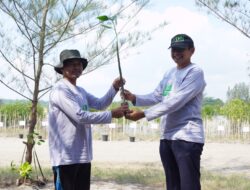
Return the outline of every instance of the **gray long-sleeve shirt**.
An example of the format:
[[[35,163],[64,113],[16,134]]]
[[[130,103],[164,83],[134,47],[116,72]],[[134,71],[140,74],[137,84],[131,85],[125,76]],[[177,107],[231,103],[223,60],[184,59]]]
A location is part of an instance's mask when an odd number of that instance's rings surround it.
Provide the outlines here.
[[[99,110],[106,108],[112,101],[117,92],[114,90],[113,85],[102,98],[97,98],[87,92],[81,87],[75,86],[65,79],[60,79],[53,88],[50,95],[49,106],[49,147],[52,166],[75,164],[76,163],[89,163],[92,159],[92,139],[91,124],[110,123],[112,119],[111,111],[89,112],[89,108],[93,108]]]
[[[183,140],[191,142],[204,143],[204,133],[201,115],[202,95],[204,89],[206,85],[203,72],[196,64],[191,63],[191,64],[185,67],[186,68],[179,69],[176,67],[167,72],[157,87],[152,93],[145,95],[136,95],[136,106],[153,106],[144,111],[146,119],[150,121],[156,118],[161,117],[161,139],[176,140]]]

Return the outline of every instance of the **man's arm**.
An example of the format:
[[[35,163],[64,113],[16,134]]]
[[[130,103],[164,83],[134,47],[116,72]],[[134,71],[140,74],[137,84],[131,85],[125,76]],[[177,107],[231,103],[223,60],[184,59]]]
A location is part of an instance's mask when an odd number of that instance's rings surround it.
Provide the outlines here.
[[[204,75],[202,70],[198,69],[193,71],[189,74],[178,88],[176,92],[172,93],[163,101],[156,105],[149,108],[144,111],[145,116],[148,120],[152,120],[161,116],[167,114],[174,112],[180,109],[192,99],[204,90],[206,84],[204,80]]]

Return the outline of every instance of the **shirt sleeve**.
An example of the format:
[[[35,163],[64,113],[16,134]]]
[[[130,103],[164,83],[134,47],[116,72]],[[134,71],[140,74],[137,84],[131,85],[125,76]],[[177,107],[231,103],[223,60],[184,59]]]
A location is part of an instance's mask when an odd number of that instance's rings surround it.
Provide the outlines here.
[[[135,106],[151,106],[156,104],[160,102],[161,100],[162,102],[162,87],[163,79],[158,85],[154,91],[148,94],[144,95],[136,95],[136,102]]]
[[[64,113],[68,118],[78,124],[93,124],[110,123],[112,119],[112,115],[110,111],[95,112],[91,112],[83,110],[82,109],[79,104],[75,95],[68,89],[58,87],[60,88],[56,89],[51,93],[50,100],[53,106],[57,107],[60,111]]]
[[[203,90],[206,84],[205,84],[203,71],[199,69],[193,69],[187,75],[184,80],[175,92],[171,93],[168,97],[161,102],[144,111],[147,120],[152,120],[161,116],[167,114],[174,112],[180,109],[187,103],[196,96],[200,93],[202,93]]]
[[[97,110],[102,110],[108,107],[112,102],[117,92],[112,85],[110,88],[104,96],[100,98],[98,98],[93,95],[89,93],[85,93],[87,94],[87,96],[89,107],[93,108]]]

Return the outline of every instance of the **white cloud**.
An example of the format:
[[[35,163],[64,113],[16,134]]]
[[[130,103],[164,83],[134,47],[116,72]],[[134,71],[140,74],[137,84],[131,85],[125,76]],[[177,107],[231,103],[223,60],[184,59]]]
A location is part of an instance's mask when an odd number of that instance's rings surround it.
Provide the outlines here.
[[[249,57],[247,54],[250,48],[250,43],[243,35],[230,26],[218,20],[211,15],[209,16],[204,13],[189,10],[182,7],[167,7],[165,11],[161,13],[148,10],[143,10],[140,14],[140,19],[141,29],[150,28],[166,20],[169,24],[163,29],[158,31],[153,35],[153,39],[142,46],[138,50],[140,54],[131,56],[122,60],[123,75],[127,81],[125,87],[135,93],[142,94],[150,92],[153,90],[161,79],[166,70],[176,65],[171,59],[168,47],[172,36],[178,33],[186,33],[192,37],[195,43],[196,51],[193,57],[193,62],[197,63],[204,69],[207,86],[205,90],[206,95],[225,100],[228,87],[240,82],[248,82],[247,70],[246,70]],[[103,95],[113,80],[118,74],[117,64],[113,64],[105,67],[83,77],[82,81],[85,87],[98,96]]]
[[[125,87],[135,93],[142,94],[152,91],[161,79],[163,75],[167,70],[176,64],[171,60],[170,53],[168,49],[171,37],[178,33],[186,33],[192,37],[195,43],[196,51],[193,57],[193,61],[199,65],[204,69],[207,86],[205,90],[206,95],[225,100],[228,87],[240,82],[244,82],[248,83],[249,79],[247,75],[247,69],[250,58],[249,54],[250,44],[248,39],[235,29],[229,25],[204,12],[199,12],[192,9],[176,6],[167,6],[164,11],[155,11],[152,9],[146,9],[141,12],[138,18],[140,21],[140,30],[149,29],[164,21],[169,23],[166,27],[153,34],[153,39],[137,49],[141,53],[137,55],[131,55],[126,58],[121,60],[122,64],[123,74],[127,82]],[[114,78],[118,77],[118,69],[116,64],[111,64],[95,71],[81,78],[78,83],[91,93],[97,96],[102,96],[110,86]]]

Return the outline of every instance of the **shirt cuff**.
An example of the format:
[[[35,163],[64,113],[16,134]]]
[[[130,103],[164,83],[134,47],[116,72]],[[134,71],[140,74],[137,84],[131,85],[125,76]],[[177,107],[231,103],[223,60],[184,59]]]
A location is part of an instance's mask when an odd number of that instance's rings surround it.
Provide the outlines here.
[[[112,115],[111,111],[106,111],[108,112],[107,115],[107,122],[110,123],[112,122]]]
[[[146,121],[150,121],[154,119],[155,119],[152,114],[151,115],[149,110],[144,110],[144,114],[146,119],[148,120]]]

